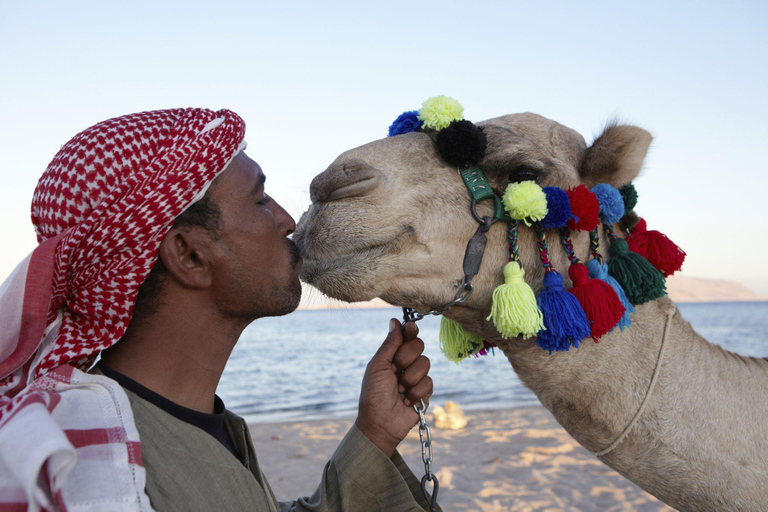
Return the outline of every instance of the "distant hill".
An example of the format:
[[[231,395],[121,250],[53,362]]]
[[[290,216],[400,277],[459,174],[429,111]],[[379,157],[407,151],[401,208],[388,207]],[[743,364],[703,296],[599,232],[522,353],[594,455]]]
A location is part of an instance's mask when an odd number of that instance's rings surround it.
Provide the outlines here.
[[[768,301],[768,297],[753,292],[740,283],[726,280],[707,279],[677,275],[667,278],[667,289],[670,298],[676,302],[731,302]],[[389,308],[394,307],[380,299],[364,302],[348,303],[326,297],[317,290],[305,285],[304,294],[299,309],[304,310],[337,309],[360,309]]]
[[[670,298],[677,302],[736,302],[759,301],[768,301],[768,297],[754,293],[741,283],[726,280],[697,278],[679,275],[667,278],[667,289]]]

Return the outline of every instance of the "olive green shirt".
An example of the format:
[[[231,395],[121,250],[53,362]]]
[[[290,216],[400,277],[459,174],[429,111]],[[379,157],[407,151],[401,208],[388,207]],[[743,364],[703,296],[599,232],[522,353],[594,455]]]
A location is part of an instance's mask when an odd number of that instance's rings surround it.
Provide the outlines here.
[[[146,491],[153,507],[159,511],[242,511],[246,510],[278,512],[307,511],[325,512],[336,511],[366,512],[371,511],[421,511],[430,509],[420,490],[420,483],[397,452],[390,459],[374,445],[353,425],[324,468],[320,484],[312,496],[286,502],[278,502],[259,466],[247,424],[241,417],[226,411],[225,423],[236,451],[240,456],[240,461],[221,443],[208,433],[175,417],[126,389],[141,442],[142,461],[147,473]]]

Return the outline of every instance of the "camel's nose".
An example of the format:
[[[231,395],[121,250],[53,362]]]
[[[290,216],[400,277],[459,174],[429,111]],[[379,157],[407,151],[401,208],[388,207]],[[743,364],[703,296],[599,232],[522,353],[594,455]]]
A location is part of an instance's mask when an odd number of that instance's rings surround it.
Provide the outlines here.
[[[313,203],[334,201],[346,198],[361,196],[367,194],[379,185],[382,180],[382,172],[361,160],[352,160],[341,163],[334,163],[325,171],[314,178],[310,186],[310,198]]]

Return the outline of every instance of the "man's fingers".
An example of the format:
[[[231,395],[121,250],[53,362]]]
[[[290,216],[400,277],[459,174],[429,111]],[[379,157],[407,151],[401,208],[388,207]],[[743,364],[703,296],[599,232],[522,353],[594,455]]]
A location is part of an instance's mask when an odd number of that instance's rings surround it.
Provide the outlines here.
[[[414,321],[410,321],[405,324],[404,333],[404,341],[408,341],[414,338],[418,335],[419,330],[417,325]]]
[[[423,379],[428,374],[430,367],[430,361],[427,357],[422,355],[417,358],[413,363],[407,367],[399,379],[399,383],[406,389],[413,387]]]
[[[433,395],[433,383],[431,377],[426,376],[414,386],[407,390],[406,397],[412,403],[418,403],[422,398],[428,405],[428,399]]]
[[[400,322],[396,319],[390,319],[389,332],[383,343],[374,356],[371,362],[375,360],[382,360],[389,367],[392,363],[396,353],[401,346],[403,341],[403,332]]]
[[[398,370],[396,371],[401,371],[409,367],[424,352],[424,344],[422,340],[418,338],[415,338],[402,344],[398,349],[394,356],[393,362]]]

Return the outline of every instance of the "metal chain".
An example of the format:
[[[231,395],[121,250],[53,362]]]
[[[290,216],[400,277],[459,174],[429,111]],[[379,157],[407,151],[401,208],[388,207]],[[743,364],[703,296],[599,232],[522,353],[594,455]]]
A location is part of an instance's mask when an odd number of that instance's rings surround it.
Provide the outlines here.
[[[437,496],[439,488],[439,483],[437,478],[432,472],[433,453],[432,452],[432,443],[429,426],[427,424],[425,415],[427,407],[422,399],[419,404],[414,404],[413,408],[419,417],[419,434],[422,451],[422,459],[425,466],[425,474],[421,480],[421,487],[424,498],[430,506],[430,512],[433,512],[438,509],[437,500]],[[405,324],[409,321],[417,322],[425,317],[411,308],[403,307],[404,322],[401,327],[405,328]],[[427,482],[434,484],[431,495],[427,489]]]
[[[425,474],[422,478],[421,483],[421,487],[424,498],[429,503],[430,511],[435,512],[437,505],[437,496],[439,488],[439,483],[437,478],[432,472],[432,465],[433,459],[432,444],[430,430],[425,418],[426,406],[423,400],[420,400],[420,405],[413,405],[414,409],[419,416],[419,434],[422,452],[422,458],[425,468]],[[432,482],[433,486],[431,497],[427,489],[427,482]]]

